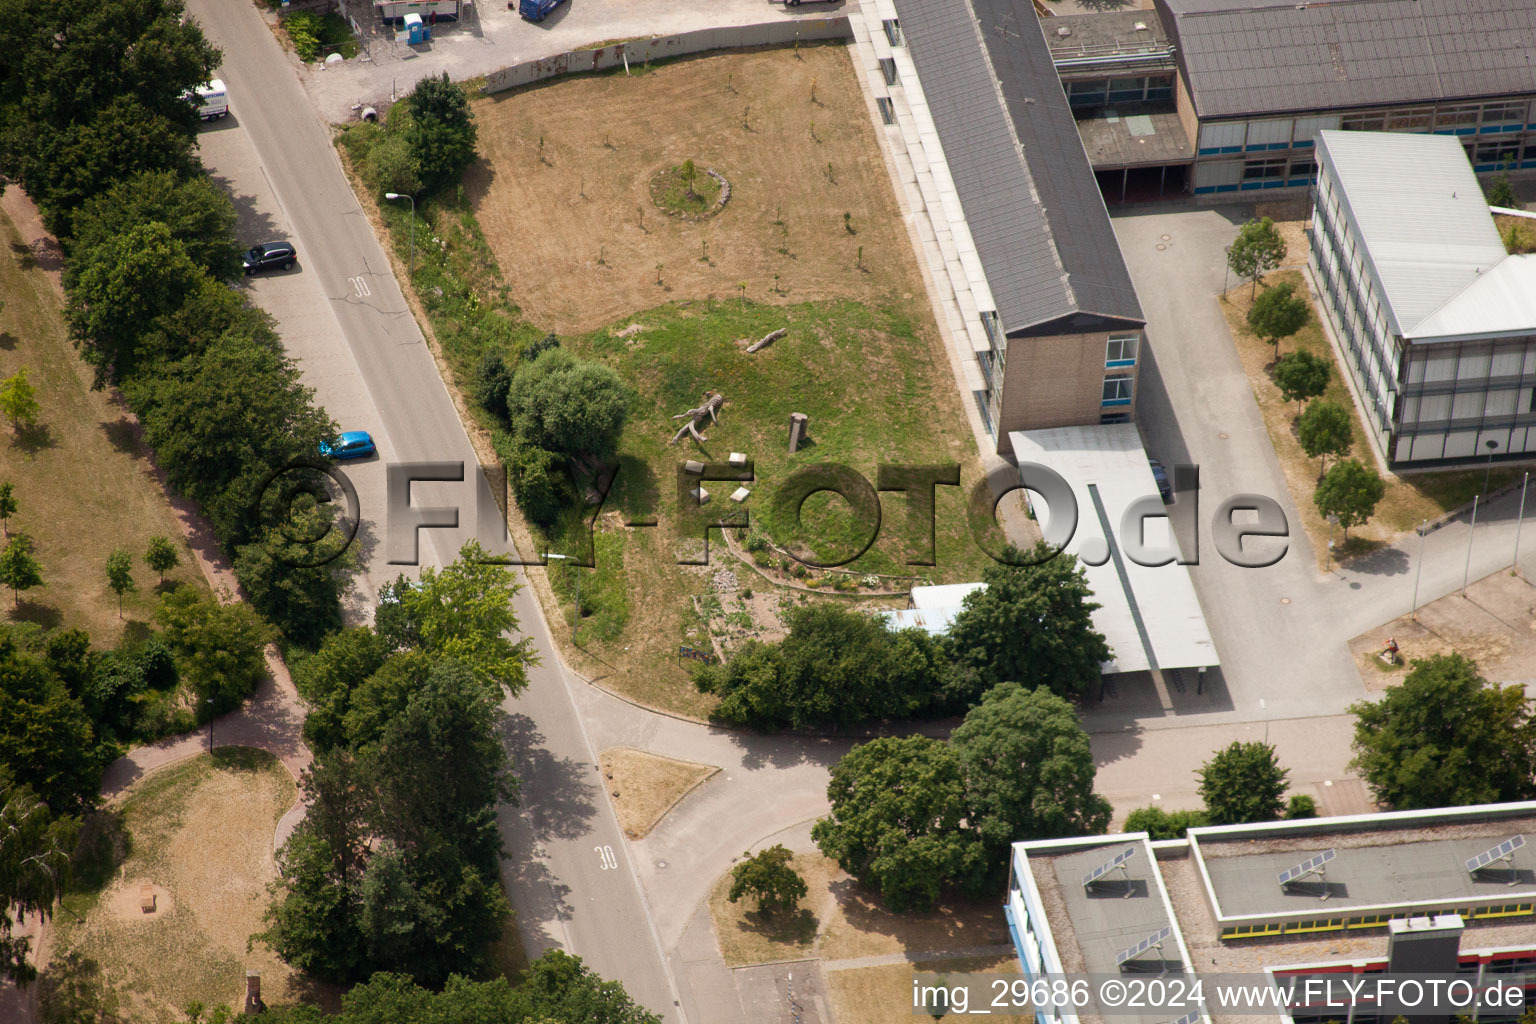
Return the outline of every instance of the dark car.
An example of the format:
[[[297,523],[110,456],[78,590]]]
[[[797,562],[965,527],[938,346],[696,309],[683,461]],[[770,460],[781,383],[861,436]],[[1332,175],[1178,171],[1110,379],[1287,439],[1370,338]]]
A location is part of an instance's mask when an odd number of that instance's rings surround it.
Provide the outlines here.
[[[245,273],[249,275],[262,271],[278,268],[290,270],[296,264],[296,251],[290,242],[275,241],[256,245],[243,254],[242,260]]]
[[[1149,459],[1149,464],[1162,500],[1166,504],[1173,501],[1173,493],[1169,477],[1163,464],[1158,459]]]

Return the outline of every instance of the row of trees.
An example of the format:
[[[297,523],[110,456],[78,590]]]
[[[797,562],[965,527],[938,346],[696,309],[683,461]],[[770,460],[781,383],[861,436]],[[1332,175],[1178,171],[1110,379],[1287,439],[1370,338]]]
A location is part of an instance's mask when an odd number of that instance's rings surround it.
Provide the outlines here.
[[[499,732],[502,700],[522,691],[533,656],[526,642],[507,639],[518,625],[510,603],[518,587],[504,567],[483,563],[484,551],[472,541],[450,567],[424,570],[418,585],[402,580],[383,589],[374,627],[354,627],[328,636],[315,653],[294,661],[294,683],[311,710],[304,727],[317,759],[302,781],[307,815],[283,848],[264,940],[289,964],[329,981],[353,982],[381,971],[402,972],[421,984],[440,985],[452,974],[478,975],[510,911],[497,879],[501,845],[495,809],[516,793]]]
[[[272,321],[229,285],[241,271],[233,205],[195,158],[197,114],[184,94],[210,78],[221,57],[176,0],[69,0],[35,13],[18,0],[6,0],[0,37],[6,48],[0,106],[0,171],[24,186],[65,249],[68,323],[100,386],[118,385],[142,424],[172,487],[201,505],[258,608],[292,640],[310,645],[339,624],[339,597],[350,565],[343,559],[323,567],[289,568],[283,550],[313,526],[292,529],[286,509],[257,507],[270,474],[297,458],[314,458],[319,442],[336,431],[284,353]]]
[[[945,636],[934,636],[921,629],[892,630],[883,620],[827,602],[801,607],[788,614],[789,634],[780,642],[747,641],[728,662],[695,668],[695,686],[722,699],[713,714],[720,721],[765,731],[961,713],[983,693],[1000,683],[1026,678],[1061,696],[1084,694],[1100,677],[1100,665],[1111,656],[1104,638],[1092,628],[1091,615],[1095,608],[1084,573],[1070,554],[1045,559],[1046,549],[1038,546],[1031,556],[1041,564],[1026,566],[992,564],[982,572],[986,588],[971,593]]]
[[[1088,740],[1070,703],[1042,687],[1031,691],[1013,682],[991,688],[946,742],[922,736],[877,739],[854,748],[833,767],[828,792],[832,814],[814,825],[812,835],[819,848],[851,875],[879,892],[894,912],[931,909],[946,888],[977,896],[1000,891],[1011,844],[1022,839],[1101,833],[1109,822],[1112,807],[1092,789],[1096,771]]]

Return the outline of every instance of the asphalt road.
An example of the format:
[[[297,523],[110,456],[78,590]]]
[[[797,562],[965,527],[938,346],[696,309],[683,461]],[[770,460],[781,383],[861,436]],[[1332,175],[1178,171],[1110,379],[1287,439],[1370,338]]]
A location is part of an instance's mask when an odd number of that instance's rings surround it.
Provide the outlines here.
[[[252,5],[190,0],[189,10],[226,57],[219,74],[229,87],[234,117],[204,132],[204,157],[214,174],[232,187],[245,227],[291,238],[298,248],[300,268],[253,282],[253,298],[274,315],[309,384],[343,428],[369,429],[379,444],[380,458],[344,467],[357,489],[362,515],[359,549],[366,561],[359,597],[367,604],[379,584],[412,567],[390,564],[384,529],[385,462],[463,461],[468,482],[416,484],[410,494],[414,506],[459,506],[459,528],[419,531],[422,564],[445,564],[474,532],[476,501],[491,501],[466,434],[382,250],[348,185],[331,141],[266,24]],[[526,588],[514,602],[519,620],[541,658],[523,695],[510,703],[507,742],[524,794],[521,807],[503,809],[501,820],[510,855],[502,867],[526,946],[531,957],[554,945],[578,955],[601,976],[621,981],[633,998],[674,1022],[682,1019],[629,853],[608,802],[597,788],[596,757],[575,710],[569,680],[553,649],[541,611]]]

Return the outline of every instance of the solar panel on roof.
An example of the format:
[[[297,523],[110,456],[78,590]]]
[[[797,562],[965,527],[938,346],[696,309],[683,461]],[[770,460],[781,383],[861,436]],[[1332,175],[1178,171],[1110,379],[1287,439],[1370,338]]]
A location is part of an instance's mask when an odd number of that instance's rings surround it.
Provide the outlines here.
[[[1123,849],[1110,860],[1100,865],[1082,877],[1082,883],[1085,887],[1100,879],[1109,872],[1122,867],[1136,854],[1137,847],[1131,846]]]
[[[1469,873],[1474,874],[1495,862],[1507,862],[1513,872],[1513,853],[1525,845],[1525,838],[1523,834],[1517,835],[1467,860],[1464,865]],[[1517,872],[1508,884],[1514,884],[1518,879]]]
[[[1289,883],[1314,872],[1318,872],[1336,857],[1336,849],[1329,849],[1313,857],[1280,873],[1278,880],[1280,886],[1284,887]]]
[[[1172,1024],[1197,1024],[1200,1019],[1200,1011],[1193,1011],[1172,1022]]]
[[[1160,946],[1171,934],[1171,927],[1164,927],[1143,939],[1135,945],[1120,951],[1117,955],[1117,964],[1122,965],[1138,957],[1149,949]]]

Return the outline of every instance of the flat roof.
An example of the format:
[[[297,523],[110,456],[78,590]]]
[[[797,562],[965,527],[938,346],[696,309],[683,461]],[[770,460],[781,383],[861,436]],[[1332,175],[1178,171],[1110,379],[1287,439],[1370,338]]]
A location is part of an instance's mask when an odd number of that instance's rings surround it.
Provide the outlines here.
[[[915,586],[910,590],[910,598],[913,608],[920,609],[937,608],[962,605],[964,597],[973,592],[986,589],[986,583],[975,582],[943,585]]]
[[[1132,9],[1057,16],[1041,23],[1051,55],[1060,70],[1063,61],[1090,60],[1111,60],[1116,57],[1166,55],[1168,59],[1161,67],[1173,67],[1168,35],[1155,11]]]
[[[1536,839],[1536,820],[1518,823],[1491,822],[1471,836],[1452,839],[1408,841],[1388,836],[1374,836],[1379,845],[1349,846],[1330,836],[1311,837],[1307,842],[1281,844],[1291,848],[1218,856],[1205,844],[1200,844],[1204,865],[1223,917],[1261,916],[1267,919],[1298,913],[1330,917],[1341,908],[1409,904],[1429,901],[1442,904],[1493,898],[1515,900],[1536,898],[1536,872],[1519,864],[1536,864],[1536,846],[1523,855],[1516,851],[1517,885],[1507,885],[1511,874],[1498,864],[1474,877],[1465,870],[1465,862],[1528,827]],[[1326,865],[1326,880],[1310,877],[1282,892],[1277,875],[1327,849],[1336,849],[1336,857]],[[1320,900],[1324,882],[1328,885],[1329,899]]]
[[[1450,912],[1475,900],[1482,904],[1531,903],[1536,881],[1536,841],[1514,855],[1522,883],[1510,888],[1496,867],[1485,882],[1471,882],[1463,862],[1515,833],[1536,840],[1536,801],[1529,802],[1192,829],[1189,839],[1149,843],[1144,833],[1024,841],[1013,845],[1015,872],[1027,872],[1038,895],[1046,935],[1066,972],[1117,972],[1114,954],[1142,938],[1119,933],[1153,932],[1159,927],[1158,906],[1163,907],[1174,932],[1164,951],[1181,950],[1189,972],[1256,973],[1267,967],[1307,964],[1365,963],[1386,959],[1388,927],[1219,939],[1235,908],[1264,907],[1270,899],[1278,917],[1299,914],[1302,921],[1348,917],[1352,908],[1375,905],[1356,898],[1369,892],[1397,905],[1428,904],[1408,911],[1416,916]],[[1328,866],[1328,880],[1347,887],[1323,903],[1315,893],[1296,896],[1294,908],[1280,902],[1276,874],[1308,854],[1335,847],[1338,856]],[[1536,949],[1536,917],[1471,918],[1461,944],[1463,950]],[[1127,865],[1136,890],[1132,899],[1123,899],[1124,882],[1110,881],[1096,894],[1082,890],[1082,875],[1131,844],[1141,849]],[[1225,918],[1215,918],[1205,876],[1214,868]],[[1366,871],[1376,871],[1380,880],[1366,883]]]
[[[1096,169],[1163,165],[1192,159],[1194,152],[1178,114],[1170,112],[1144,113],[1127,110],[1123,113],[1109,107],[1098,116],[1080,119],[1077,124],[1088,157]]]
[[[1427,322],[1431,336],[1453,334],[1463,327],[1518,330],[1536,325],[1536,299],[1505,291],[1536,270],[1536,263],[1513,263],[1511,272],[1503,272],[1472,300],[1468,289],[1509,257],[1482,191],[1460,142],[1453,136],[1407,133],[1324,130],[1317,135],[1318,160],[1334,174],[1344,211],[1367,255],[1394,335],[1415,338]]]
[[[1109,643],[1112,653],[1102,670],[1107,673],[1216,666],[1220,662],[1187,567],[1177,564],[1149,567],[1133,563],[1120,549],[1121,524],[1126,510],[1136,500],[1159,493],[1135,424],[1112,424],[1010,432],[1016,460],[1041,464],[1057,472],[1069,483],[1077,503],[1078,527],[1066,550],[1079,558],[1099,609],[1093,613],[1093,623]],[[1112,557],[1097,567],[1081,560],[1083,542],[1114,537]],[[1150,545],[1173,544],[1167,519],[1148,519],[1145,540]],[[1048,508],[1041,525],[1050,526]]]
[[[948,5],[925,0],[893,0],[908,48],[1005,334],[1085,313],[1143,324],[1144,318],[1037,16],[1029,0],[959,0]]]
[[[1536,64],[1529,59],[1536,46],[1536,21],[1527,0],[1156,0],[1156,8],[1172,38],[1199,118],[1316,110],[1333,110],[1394,104],[1536,93]]]

